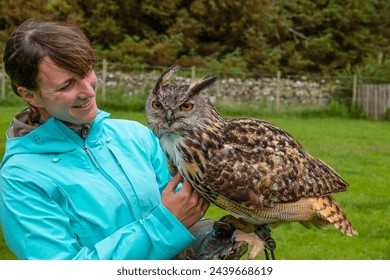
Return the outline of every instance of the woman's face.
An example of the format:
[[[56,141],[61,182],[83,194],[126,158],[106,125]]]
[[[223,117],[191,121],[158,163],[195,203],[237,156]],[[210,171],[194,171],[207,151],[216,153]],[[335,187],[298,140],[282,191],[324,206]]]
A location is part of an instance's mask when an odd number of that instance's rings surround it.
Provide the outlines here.
[[[93,69],[86,77],[81,78],[76,74],[59,67],[49,58],[44,58],[39,65],[38,81],[39,93],[34,93],[34,100],[37,104],[43,120],[47,120],[52,116],[67,123],[78,124],[88,123],[93,121],[97,114],[96,95],[96,90],[97,78]]]

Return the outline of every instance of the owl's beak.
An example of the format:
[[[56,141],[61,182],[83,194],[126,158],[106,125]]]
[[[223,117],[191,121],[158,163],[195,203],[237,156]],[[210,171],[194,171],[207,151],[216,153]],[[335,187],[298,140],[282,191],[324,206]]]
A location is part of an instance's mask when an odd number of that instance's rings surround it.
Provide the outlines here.
[[[165,118],[169,126],[174,122],[174,115],[172,110],[168,110],[166,114]]]

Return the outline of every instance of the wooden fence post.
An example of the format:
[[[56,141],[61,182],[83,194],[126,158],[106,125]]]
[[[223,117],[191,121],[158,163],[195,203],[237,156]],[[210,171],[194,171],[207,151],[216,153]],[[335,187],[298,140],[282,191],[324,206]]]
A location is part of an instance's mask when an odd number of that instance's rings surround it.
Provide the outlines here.
[[[5,100],[6,98],[6,75],[4,65],[4,63],[0,64],[2,65],[1,70],[1,100]]]
[[[277,71],[277,79],[276,96],[275,101],[276,107],[276,111],[279,112],[280,108],[280,95],[281,79],[281,71]]]
[[[103,59],[102,76],[102,100],[105,101],[106,99],[106,92],[107,76],[107,60],[105,59]]]
[[[221,97],[221,80],[217,80],[216,85],[216,101],[217,99],[217,98]]]
[[[356,102],[357,98],[357,74],[354,74],[353,77],[353,89],[352,87],[353,93],[352,102],[353,106]]]
[[[194,80],[196,77],[196,68],[197,67],[193,66],[191,68],[191,80]]]

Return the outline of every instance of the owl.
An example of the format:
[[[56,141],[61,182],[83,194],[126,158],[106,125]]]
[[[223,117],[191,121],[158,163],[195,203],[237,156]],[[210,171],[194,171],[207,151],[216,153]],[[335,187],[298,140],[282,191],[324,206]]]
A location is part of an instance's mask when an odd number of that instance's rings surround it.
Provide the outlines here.
[[[204,93],[204,90],[216,81],[216,77],[207,77],[194,81],[189,85],[178,85],[168,84],[172,75],[180,69],[180,65],[173,65],[160,76],[146,101],[146,112],[148,124],[156,136],[167,158],[171,173],[179,172],[193,187],[197,192],[211,203],[227,211],[229,219],[241,233],[237,238],[244,240],[257,249],[249,254],[249,258],[255,258],[265,246],[264,239],[261,235],[253,235],[264,225],[274,226],[281,223],[298,222],[308,227],[312,225],[323,228],[331,224],[349,237],[358,234],[337,201],[330,195],[334,193],[347,191],[348,185],[335,170],[322,161],[309,155],[295,139],[288,133],[266,121],[250,118],[223,118]]]

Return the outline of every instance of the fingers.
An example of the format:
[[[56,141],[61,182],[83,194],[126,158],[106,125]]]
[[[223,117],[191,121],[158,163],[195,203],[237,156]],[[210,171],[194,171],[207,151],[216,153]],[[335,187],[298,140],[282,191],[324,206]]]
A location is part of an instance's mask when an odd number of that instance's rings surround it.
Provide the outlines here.
[[[168,182],[168,183],[164,191],[171,192],[175,192],[176,189],[178,185],[181,181],[183,179],[179,172]]]
[[[167,185],[165,189],[162,194],[162,202],[176,217],[176,218],[182,222],[184,226],[188,227],[192,225],[197,221],[203,217],[209,206],[209,202],[194,191],[192,187],[188,181],[184,181],[180,190],[180,191],[175,192],[179,183],[181,182],[182,178],[180,175],[175,175]]]
[[[202,197],[198,197],[196,196],[192,198],[191,199],[188,203],[188,205],[192,205],[190,206],[190,210],[192,214],[194,217],[194,221],[196,221],[204,217],[205,214],[209,207],[209,202],[205,199]]]
[[[200,211],[202,218],[204,215],[208,209],[210,205],[210,204],[206,199],[202,197],[198,197],[199,205],[200,208],[199,213]]]
[[[189,197],[190,201],[189,200],[190,205],[193,205],[193,209],[194,211],[198,211],[203,216],[204,214],[207,210],[209,206],[209,202],[199,193],[195,190],[193,188],[188,181],[185,181],[182,186],[182,189],[180,190],[185,196]]]
[[[183,194],[187,195],[191,194],[195,194],[195,195],[197,194],[193,189],[189,182],[186,180],[185,180],[182,185],[182,187],[180,191],[184,193]]]

